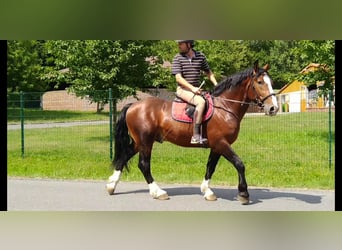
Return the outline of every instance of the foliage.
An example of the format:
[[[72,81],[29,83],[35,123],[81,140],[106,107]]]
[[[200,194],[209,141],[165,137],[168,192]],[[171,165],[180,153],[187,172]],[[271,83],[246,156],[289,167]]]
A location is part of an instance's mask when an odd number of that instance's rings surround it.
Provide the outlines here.
[[[294,78],[302,68],[303,60],[301,57],[297,57],[293,52],[293,48],[296,48],[298,41],[276,40],[267,41],[261,40],[252,40],[250,41],[245,41],[247,47],[250,52],[250,56],[255,59],[259,59],[260,62],[268,63],[270,66],[269,72],[272,77],[274,84],[274,89],[279,89],[286,84],[294,80]],[[309,62],[304,62],[305,67]]]
[[[247,48],[243,42],[234,40],[229,41],[223,40],[202,40],[198,42],[197,49],[203,52],[207,56],[209,64],[217,77],[219,82],[224,76],[230,75],[239,71],[243,69],[251,66],[252,64],[248,59],[248,55]]]
[[[26,40],[24,41],[8,41],[8,75],[7,80],[8,92],[29,91],[46,91],[56,89],[68,89],[80,97],[90,97],[93,102],[102,103],[108,103],[108,94],[97,95],[97,90],[107,90],[112,87],[114,98],[119,100],[131,95],[135,95],[137,90],[143,90],[149,88],[165,87],[172,90],[176,88],[175,80],[170,71],[170,64],[178,50],[177,43],[173,40],[50,40],[44,41]],[[257,59],[262,65],[267,63],[271,66],[270,73],[274,82],[274,88],[279,89],[286,84],[296,79],[309,83],[319,80],[325,82],[320,88],[324,91],[331,90],[335,74],[334,65],[335,56],[334,51],[335,42],[330,40],[201,40],[197,40],[195,49],[203,52],[207,57],[210,65],[218,80],[251,66]],[[311,73],[304,75],[298,73],[311,62],[319,63],[325,66],[326,71]],[[205,88],[212,88],[211,83],[207,82]]]
[[[313,71],[303,74],[298,74],[297,78],[308,86],[312,84],[320,82],[324,84],[318,84],[318,88],[322,91],[319,92],[326,97],[330,91],[334,89],[335,63],[335,42],[331,40],[303,40],[298,42],[298,47],[293,50],[299,57],[311,62],[320,64],[321,65],[317,70]]]
[[[174,91],[176,87],[175,80],[171,73],[170,63],[172,63],[173,57],[178,51],[175,41],[171,40],[160,40],[155,42],[151,50],[151,52],[155,63],[151,65],[150,69],[153,74],[152,85],[154,87],[165,87]]]
[[[147,73],[149,65],[146,59],[150,54],[151,41],[122,41],[100,40],[83,40],[61,41],[47,41],[46,46],[49,54],[55,55],[56,70],[46,77],[58,81],[67,81],[71,83],[69,90],[81,97],[88,96],[94,102],[108,103],[108,94],[98,95],[98,90],[107,90],[112,87],[113,93],[113,98],[121,99],[127,96],[136,94],[136,89],[145,87],[149,83]],[[65,71],[60,71],[64,69],[68,69]]]
[[[42,80],[41,82],[40,76],[43,71],[43,61],[41,55],[42,49],[41,42],[33,40],[27,40],[21,41],[9,40],[7,48],[8,50],[7,77],[7,88],[9,92],[22,91],[45,91],[47,87]]]

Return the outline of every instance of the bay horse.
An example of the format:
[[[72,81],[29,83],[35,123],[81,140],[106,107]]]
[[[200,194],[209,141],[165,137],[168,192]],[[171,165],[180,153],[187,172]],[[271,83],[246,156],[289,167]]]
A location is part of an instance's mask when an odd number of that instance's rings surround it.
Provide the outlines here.
[[[114,170],[106,185],[109,195],[113,195],[124,167],[128,167],[128,162],[135,154],[139,153],[138,166],[144,177],[149,187],[149,193],[153,198],[162,200],[169,199],[167,192],[159,187],[152,176],[150,163],[151,159],[152,148],[155,141],[159,142],[168,141],[176,145],[184,147],[202,147],[211,148],[206,167],[206,171],[200,189],[206,200],[217,200],[216,196],[210,187],[210,182],[220,157],[222,156],[236,168],[239,180],[237,197],[241,204],[249,204],[249,199],[244,164],[240,158],[234,151],[231,145],[236,141],[240,128],[240,123],[250,104],[257,105],[264,110],[266,115],[272,116],[277,114],[278,106],[272,86],[273,82],[268,73],[269,64],[259,68],[257,60],[252,67],[227,77],[218,83],[210,94],[213,100],[213,113],[210,119],[202,122],[202,132],[209,141],[204,145],[189,144],[192,134],[193,124],[176,121],[172,116],[172,101],[166,100],[156,97],[150,97],[132,104],[128,104],[122,109],[115,127],[115,151],[112,163]]]

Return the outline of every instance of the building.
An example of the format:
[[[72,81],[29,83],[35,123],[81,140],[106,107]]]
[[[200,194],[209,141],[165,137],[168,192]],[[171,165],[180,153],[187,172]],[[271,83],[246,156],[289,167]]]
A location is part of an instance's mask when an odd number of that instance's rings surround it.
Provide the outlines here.
[[[49,91],[44,93],[41,98],[41,108],[44,110],[58,110],[81,111],[92,111],[96,112],[99,108],[97,103],[92,103],[89,98],[83,98],[77,97],[74,93],[70,93],[66,90],[58,90],[56,91]],[[136,96],[130,96],[122,100],[117,103],[117,111],[121,111],[122,108],[128,103],[132,103],[146,98],[152,96],[157,96],[164,99],[172,100],[175,96],[173,92],[168,91],[164,89],[153,89],[149,90],[146,90],[146,92],[138,91]],[[109,104],[106,104],[100,109],[109,112]]]
[[[318,89],[321,83],[314,83],[308,86],[304,83],[296,80],[284,86],[279,90],[278,94],[279,102],[281,105],[281,112],[301,112],[321,110],[327,109],[329,104],[326,98],[319,96]],[[304,73],[316,70],[320,67],[324,67],[320,64],[316,63],[311,63],[303,69],[300,73]]]

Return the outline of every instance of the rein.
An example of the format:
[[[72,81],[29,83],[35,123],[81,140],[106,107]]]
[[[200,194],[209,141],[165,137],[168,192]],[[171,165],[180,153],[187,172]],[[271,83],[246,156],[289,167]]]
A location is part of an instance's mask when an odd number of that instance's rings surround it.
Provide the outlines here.
[[[240,101],[233,99],[225,98],[217,96],[210,95],[214,99],[219,99],[223,101],[231,102],[236,103],[240,103],[242,107],[243,104],[251,105],[255,105],[257,106],[258,104],[251,101],[250,102]],[[224,110],[224,111],[229,113],[233,115],[237,120],[240,120],[238,116],[232,111],[226,108],[227,107],[218,106],[214,104],[213,103],[213,107]]]
[[[215,99],[222,99],[220,100],[231,102],[243,104],[253,105],[257,106],[258,104],[251,101],[249,102],[240,101],[232,99],[225,98],[219,97],[217,97],[211,96]],[[267,99],[269,97],[268,95]],[[264,99],[266,99],[265,97]],[[216,105],[215,107],[217,107]]]

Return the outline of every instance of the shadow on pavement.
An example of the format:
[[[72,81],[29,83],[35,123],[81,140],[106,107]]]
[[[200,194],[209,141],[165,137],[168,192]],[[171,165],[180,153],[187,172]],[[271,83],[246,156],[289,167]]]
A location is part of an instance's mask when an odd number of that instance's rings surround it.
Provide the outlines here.
[[[263,200],[269,200],[279,198],[284,198],[300,200],[301,201],[312,204],[318,204],[322,202],[322,195],[315,195],[299,193],[295,191],[291,192],[283,192],[273,191],[269,189],[249,189],[249,192],[251,201],[250,205],[251,205],[263,202]],[[199,187],[174,187],[170,188],[162,188],[167,192],[170,197],[174,196],[195,195],[202,195]],[[213,191],[219,199],[229,200],[231,201],[236,200],[237,189],[212,188]],[[135,190],[124,192],[116,192],[115,195],[119,195],[139,193],[149,193],[148,189],[138,189],[140,190]]]

